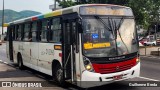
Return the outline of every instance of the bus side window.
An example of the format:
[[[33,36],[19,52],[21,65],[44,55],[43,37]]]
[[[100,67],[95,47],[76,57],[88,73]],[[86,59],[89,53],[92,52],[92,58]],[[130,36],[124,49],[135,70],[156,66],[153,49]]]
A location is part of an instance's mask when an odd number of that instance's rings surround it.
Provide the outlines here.
[[[23,42],[24,36],[24,24],[22,24],[21,27],[21,39]]]
[[[56,42],[60,42],[61,37],[62,37],[61,33],[62,33],[61,27],[60,18],[55,18],[51,20],[51,30],[50,37],[50,41]]]
[[[16,25],[15,28],[15,40],[18,40],[18,33],[19,25]]]
[[[12,26],[11,30],[12,32],[12,40],[15,40],[15,26]]]
[[[37,35],[37,22],[33,22],[31,26],[31,36],[32,34],[31,38],[32,36],[32,41],[34,42],[38,40]]]
[[[19,42],[22,38],[22,34],[21,36],[22,32],[22,25],[19,25],[18,30],[18,35],[17,40],[19,40]]]
[[[30,24],[28,23],[27,22],[24,26],[24,41],[28,41],[29,40],[30,28]]]
[[[42,22],[41,21],[37,21],[37,37],[38,41],[41,41],[41,34],[42,26]]]
[[[41,28],[40,35],[41,41],[45,42],[49,41],[47,40],[48,36],[48,20],[43,20],[41,21],[42,23],[42,27]]]
[[[7,29],[7,41],[9,41],[9,33],[11,29],[11,26],[8,26]],[[1,37],[0,36],[0,38],[1,38]]]

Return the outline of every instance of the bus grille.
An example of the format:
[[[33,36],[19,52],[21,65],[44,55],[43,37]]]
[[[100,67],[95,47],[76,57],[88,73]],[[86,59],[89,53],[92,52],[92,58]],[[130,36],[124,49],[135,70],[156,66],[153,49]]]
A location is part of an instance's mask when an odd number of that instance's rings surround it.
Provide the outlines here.
[[[136,65],[136,58],[133,59],[121,62],[116,63],[104,64],[97,64],[93,63],[92,65],[96,73],[106,74],[109,73],[113,73],[122,71],[130,69]]]

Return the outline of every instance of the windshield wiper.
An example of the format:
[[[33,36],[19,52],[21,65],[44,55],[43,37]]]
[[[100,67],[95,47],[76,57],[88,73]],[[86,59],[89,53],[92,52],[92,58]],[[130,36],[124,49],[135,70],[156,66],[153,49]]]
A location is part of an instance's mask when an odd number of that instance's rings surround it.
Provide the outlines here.
[[[125,44],[123,40],[120,32],[119,29],[122,24],[124,20],[124,17],[121,18],[123,19],[121,19],[119,24],[117,28],[116,26],[116,30],[117,30],[121,40],[126,48],[128,53],[129,51],[127,45]],[[115,22],[115,21],[114,20],[114,22]],[[117,36],[117,35],[116,34],[116,36]]]
[[[115,37],[114,31],[113,30],[111,26],[109,28],[105,21],[101,18],[99,16],[95,15],[94,17],[99,20],[100,20],[103,25],[104,25],[105,29],[106,29],[112,32],[112,35]],[[115,39],[117,38],[113,38]]]
[[[118,55],[118,48],[116,43],[117,41],[116,42],[117,35],[115,33],[116,27],[116,22],[115,24],[114,22],[115,26],[114,24],[114,28],[110,21],[108,16],[109,28],[105,21],[101,18],[99,16],[95,15],[94,17],[99,20],[100,20],[102,24],[103,24],[105,28],[112,32],[112,36],[113,35],[116,47],[115,46],[116,51],[116,55]],[[113,23],[113,19],[112,21],[111,19],[112,23],[113,25]]]
[[[124,20],[124,17],[122,17],[118,25],[116,27],[116,23],[115,20],[111,19],[108,17],[108,21],[110,26],[112,29],[111,29],[114,34],[115,38],[115,42],[117,42],[117,30],[118,32],[118,33],[122,42],[127,50],[128,53],[129,51],[127,45],[125,44],[122,38],[120,31],[119,32],[120,27],[122,24]],[[116,43],[116,48],[117,54],[118,56],[118,48]]]
[[[112,18],[110,22],[110,18],[108,17],[109,26],[111,27],[112,33],[114,34],[115,40],[114,38],[115,44],[116,54],[118,57],[118,51],[117,40],[117,36],[116,27],[117,29],[115,21],[114,22],[115,25],[113,27],[113,22]],[[112,21],[112,25],[111,23]]]
[[[105,22],[104,20],[103,22],[103,19],[96,15],[94,17],[97,19],[101,21],[101,22],[104,26],[104,27],[110,31],[112,31],[111,28],[109,28]]]
[[[118,25],[116,27],[116,23],[115,20],[111,19],[108,17],[109,28],[105,21],[101,18],[99,16],[95,15],[94,17],[99,20],[100,20],[103,25],[104,23],[104,27],[110,31],[111,31],[113,36],[114,36],[115,40],[114,38],[115,42],[116,43],[117,43],[117,31],[118,31],[118,33],[122,42],[123,43],[127,50],[128,53],[129,51],[127,45],[125,44],[120,33],[119,29],[122,24],[124,20],[124,17],[122,17]],[[117,44],[116,45],[116,53],[118,56],[118,48]]]
[[[111,19],[111,21],[110,21],[110,18],[108,17],[109,26],[110,26],[113,35],[115,37],[115,39],[117,39],[117,35],[115,31],[116,31],[116,23],[115,22],[113,23],[113,20]],[[112,23],[112,24],[111,23]],[[113,24],[114,24],[114,25]]]

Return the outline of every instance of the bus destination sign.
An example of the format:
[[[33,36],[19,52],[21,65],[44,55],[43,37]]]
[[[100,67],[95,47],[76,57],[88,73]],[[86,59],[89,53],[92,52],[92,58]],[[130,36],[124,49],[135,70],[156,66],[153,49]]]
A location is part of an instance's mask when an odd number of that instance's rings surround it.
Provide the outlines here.
[[[126,11],[130,11],[130,12],[132,11],[128,8],[117,7],[115,8],[103,6],[89,6],[91,7],[87,6],[89,7],[85,6],[87,7],[81,7],[80,10],[80,14],[83,15],[120,15],[118,16],[126,15],[124,16],[128,15],[126,16],[132,16],[132,13],[127,12],[126,14]]]

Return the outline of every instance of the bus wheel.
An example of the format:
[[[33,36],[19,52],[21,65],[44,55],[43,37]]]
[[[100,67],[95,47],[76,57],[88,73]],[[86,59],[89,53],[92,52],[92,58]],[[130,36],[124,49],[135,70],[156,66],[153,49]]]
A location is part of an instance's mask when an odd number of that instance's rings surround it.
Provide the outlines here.
[[[147,46],[146,42],[145,44],[144,42],[144,46]]]
[[[61,85],[63,85],[64,82],[63,77],[63,72],[62,68],[59,64],[55,67],[55,71],[54,76],[56,77],[54,77],[57,83]]]
[[[153,43],[152,46],[155,46],[157,44]]]
[[[24,68],[22,57],[19,53],[18,58],[18,66],[20,70],[23,70]]]

